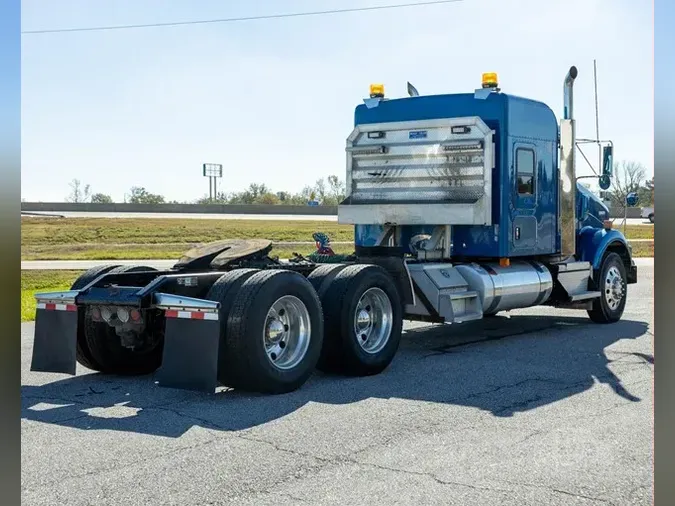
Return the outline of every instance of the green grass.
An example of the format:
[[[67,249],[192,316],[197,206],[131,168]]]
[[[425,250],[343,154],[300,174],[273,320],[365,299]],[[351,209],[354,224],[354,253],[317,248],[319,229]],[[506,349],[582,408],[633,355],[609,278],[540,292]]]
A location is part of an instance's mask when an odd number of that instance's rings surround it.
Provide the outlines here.
[[[266,238],[276,242],[297,242],[312,241],[312,233],[318,231],[326,232],[334,242],[353,242],[353,227],[325,221],[297,221],[287,222],[276,220],[154,219],[100,218],[43,218],[23,217],[22,222],[22,260],[62,260],[177,259],[186,251],[196,245],[217,240],[233,238]],[[654,227],[650,225],[630,225],[625,228],[628,239],[654,239]],[[315,250],[314,246],[309,244],[290,247],[283,246],[274,248],[273,254],[288,258],[294,252],[307,255]],[[649,244],[634,243],[635,256],[649,256]],[[334,245],[336,253],[353,253],[353,247],[348,245]],[[616,228],[623,232],[623,228],[616,223]],[[653,243],[651,249],[653,256]]]
[[[81,271],[76,271],[34,270],[21,270],[21,322],[34,321],[36,304],[34,297],[35,293],[63,290],[68,290],[74,281],[81,273]]]
[[[651,225],[627,225],[626,228],[625,235],[627,239],[654,239],[654,226],[650,224]],[[624,233],[624,228],[617,219],[613,224],[613,228],[623,233]]]
[[[21,322],[34,321],[35,311],[35,293],[63,290],[68,290],[76,278],[80,275],[82,271],[70,270],[21,270]],[[654,242],[649,242],[633,243],[633,257],[654,257]],[[293,250],[299,253],[308,254],[312,252],[311,248],[305,251],[297,251],[303,248],[278,248],[272,252],[283,257],[290,257]],[[130,250],[139,256],[131,258],[123,254],[120,258],[128,259],[151,259],[144,250]],[[167,257],[163,251],[159,250],[154,252],[159,255],[154,258],[179,258],[180,252]],[[336,247],[336,253],[351,253],[350,248]],[[87,258],[96,258],[95,254]],[[105,253],[100,254],[105,257]]]
[[[644,257],[654,257],[654,241],[650,242],[639,242],[631,244],[632,248],[633,257],[637,258]]]
[[[353,241],[353,227],[346,225],[341,225],[335,222],[306,221],[252,220],[180,219],[72,218],[38,218],[24,217],[22,221],[22,246],[90,244],[108,244],[112,245],[129,244],[179,244],[202,243],[224,239],[264,238],[277,242],[312,241],[312,232],[321,231],[328,234],[333,241]]]

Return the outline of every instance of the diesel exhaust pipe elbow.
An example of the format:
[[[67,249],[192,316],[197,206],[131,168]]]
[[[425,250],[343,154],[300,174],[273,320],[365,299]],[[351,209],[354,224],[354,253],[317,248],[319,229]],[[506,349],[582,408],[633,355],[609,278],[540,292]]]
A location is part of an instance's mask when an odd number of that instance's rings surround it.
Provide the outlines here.
[[[563,119],[573,119],[573,84],[578,74],[577,68],[573,65],[569,70],[565,78],[564,83],[564,110]]]

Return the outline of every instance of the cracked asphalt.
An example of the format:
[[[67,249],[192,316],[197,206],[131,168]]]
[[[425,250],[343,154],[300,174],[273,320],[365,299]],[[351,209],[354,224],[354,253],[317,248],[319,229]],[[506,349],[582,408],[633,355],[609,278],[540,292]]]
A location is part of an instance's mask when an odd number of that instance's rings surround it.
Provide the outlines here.
[[[592,324],[584,312],[531,308],[463,325],[426,327],[408,324],[398,356],[386,372],[371,378],[341,378],[316,374],[301,390],[282,396],[251,395],[223,389],[213,396],[161,388],[149,377],[117,379],[80,368],[74,377],[29,372],[33,324],[22,324],[22,504],[31,505],[311,505],[651,505],[653,490],[653,263],[639,262],[639,284],[630,286],[627,308],[622,321],[611,325]]]

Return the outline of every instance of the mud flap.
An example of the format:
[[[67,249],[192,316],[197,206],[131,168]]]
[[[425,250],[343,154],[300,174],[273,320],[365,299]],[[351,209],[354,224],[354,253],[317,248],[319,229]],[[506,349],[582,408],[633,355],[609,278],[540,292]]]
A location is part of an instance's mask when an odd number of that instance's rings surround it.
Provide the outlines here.
[[[76,375],[76,357],[78,314],[78,307],[73,304],[39,304],[36,313],[34,340],[31,367],[31,371],[42,372],[62,373]]]
[[[162,364],[155,375],[160,386],[213,393],[217,385],[218,352],[220,336],[220,325],[218,319],[218,313],[198,313],[183,311],[166,311],[166,321]]]

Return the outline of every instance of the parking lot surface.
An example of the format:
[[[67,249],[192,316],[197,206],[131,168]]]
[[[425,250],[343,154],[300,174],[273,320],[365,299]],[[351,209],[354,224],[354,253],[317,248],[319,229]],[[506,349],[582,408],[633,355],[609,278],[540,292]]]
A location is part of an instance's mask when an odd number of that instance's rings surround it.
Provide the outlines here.
[[[407,324],[399,355],[384,373],[370,378],[342,378],[317,374],[298,391],[282,396],[251,395],[226,389],[209,395],[160,388],[151,377],[131,378],[108,377],[80,368],[76,377],[29,372],[33,324],[22,324],[22,504],[29,505],[324,505],[651,505],[653,484],[653,264],[639,266],[639,284],[629,286],[629,299],[622,322],[610,325],[593,324],[584,313],[536,307],[461,325],[425,327]]]

